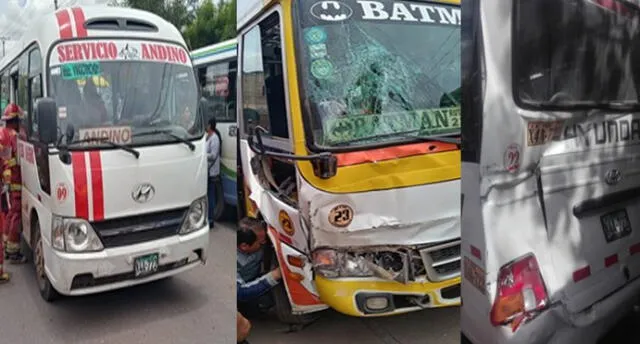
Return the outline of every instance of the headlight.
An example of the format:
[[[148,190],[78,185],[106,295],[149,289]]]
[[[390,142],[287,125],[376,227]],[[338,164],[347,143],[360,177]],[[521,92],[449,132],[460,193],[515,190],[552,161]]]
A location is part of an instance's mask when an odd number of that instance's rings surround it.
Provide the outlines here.
[[[207,201],[206,197],[201,197],[203,198],[198,199],[192,203],[183,222],[179,234],[187,234],[200,229],[206,225],[207,221]]]
[[[86,220],[73,218],[65,218],[54,215],[52,221],[51,242],[54,249],[73,253],[76,252],[92,252],[104,250],[104,248],[99,238],[90,224]]]
[[[365,257],[344,252],[340,252],[332,249],[321,249],[313,252],[313,265],[317,273],[327,278],[350,277],[370,277],[374,275],[374,273],[370,268],[368,263]]]

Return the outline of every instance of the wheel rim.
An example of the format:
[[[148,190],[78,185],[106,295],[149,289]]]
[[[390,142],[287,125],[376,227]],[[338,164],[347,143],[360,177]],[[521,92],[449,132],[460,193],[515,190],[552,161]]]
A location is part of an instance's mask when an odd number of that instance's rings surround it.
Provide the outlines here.
[[[44,261],[42,245],[42,240],[39,236],[35,249],[35,264],[38,283],[41,290],[43,290],[45,286],[46,282],[46,276],[44,266]]]

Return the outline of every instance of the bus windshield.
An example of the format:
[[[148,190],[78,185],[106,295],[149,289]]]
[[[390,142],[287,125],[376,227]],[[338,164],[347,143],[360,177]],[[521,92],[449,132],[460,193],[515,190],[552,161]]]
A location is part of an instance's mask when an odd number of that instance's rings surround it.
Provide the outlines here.
[[[298,2],[299,23],[303,26],[299,33],[301,81],[307,122],[310,127],[315,146],[330,149],[399,143],[425,136],[440,135],[460,135],[460,7],[432,2],[378,0],[374,1],[343,1],[322,2],[308,1]]]
[[[637,47],[640,33],[637,26],[640,10],[624,1],[582,0],[515,0],[514,14],[513,65],[515,98],[516,102],[538,108],[550,107],[570,110],[579,107],[588,108],[594,106],[624,107],[628,109],[639,106],[640,51]]]
[[[108,47],[107,43],[98,43],[96,47],[57,48],[56,64],[50,67],[50,93],[58,108],[59,141],[68,144],[84,143],[92,139],[105,139],[119,144],[142,145],[176,141],[176,135],[184,139],[194,139],[204,136],[204,126],[198,110],[198,94],[196,80],[187,55],[183,55],[183,48],[162,49],[162,45],[154,47],[139,43]]]

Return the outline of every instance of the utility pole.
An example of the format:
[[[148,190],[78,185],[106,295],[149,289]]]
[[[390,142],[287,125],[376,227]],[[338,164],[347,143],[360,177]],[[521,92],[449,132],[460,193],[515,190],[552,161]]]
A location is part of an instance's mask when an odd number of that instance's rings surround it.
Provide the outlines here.
[[[55,11],[56,10],[58,10],[58,0],[54,0]]]

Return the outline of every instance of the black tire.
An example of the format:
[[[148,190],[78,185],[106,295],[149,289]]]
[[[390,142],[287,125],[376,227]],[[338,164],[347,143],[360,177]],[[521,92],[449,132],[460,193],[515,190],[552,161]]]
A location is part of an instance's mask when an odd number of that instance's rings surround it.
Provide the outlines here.
[[[461,344],[473,344],[465,335],[461,332]]]
[[[32,258],[35,267],[37,284],[42,298],[47,302],[52,302],[59,298],[60,294],[54,288],[46,275],[44,268],[44,259],[41,234],[40,233],[39,222],[35,217],[32,224],[34,227],[32,233],[34,233],[34,244],[32,252]]]

